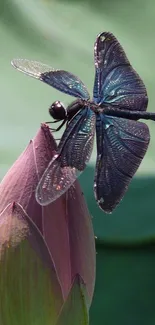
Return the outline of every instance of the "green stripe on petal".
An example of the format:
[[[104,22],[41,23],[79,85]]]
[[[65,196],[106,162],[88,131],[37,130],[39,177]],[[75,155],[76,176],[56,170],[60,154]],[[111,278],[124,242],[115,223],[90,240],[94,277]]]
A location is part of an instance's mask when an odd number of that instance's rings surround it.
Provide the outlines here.
[[[61,290],[60,286],[50,254],[42,236],[38,229],[30,219],[20,205],[13,203],[15,204],[9,204],[5,210],[0,214],[0,303],[0,324],[7,325],[50,325],[54,324],[63,302]]]
[[[88,307],[87,303],[88,299],[85,285],[83,282],[82,278],[78,275],[76,275],[72,286],[68,296],[63,306],[57,321],[55,325],[89,325]]]

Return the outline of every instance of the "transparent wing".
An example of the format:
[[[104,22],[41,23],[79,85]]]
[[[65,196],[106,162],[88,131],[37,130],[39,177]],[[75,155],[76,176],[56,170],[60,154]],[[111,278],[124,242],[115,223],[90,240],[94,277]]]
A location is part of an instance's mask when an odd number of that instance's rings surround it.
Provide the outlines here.
[[[40,63],[36,61],[30,61],[26,59],[15,59],[10,63],[14,66],[13,67],[22,72],[30,76],[40,80],[57,89],[63,92],[72,96],[84,99],[89,99],[89,94],[83,82],[77,77],[71,73],[63,70],[55,70],[47,65],[45,64]]]
[[[139,76],[130,64],[122,47],[112,33],[104,32],[98,35],[94,47],[95,71],[95,77],[94,88],[93,93],[94,101],[99,104],[107,103],[120,108],[132,110],[146,110],[148,101],[147,94],[145,86],[143,82]]]
[[[93,111],[86,107],[79,112],[70,122],[67,127],[60,141],[58,148],[58,155],[54,157],[45,171],[40,181],[36,190],[36,198],[39,204],[46,205],[54,201],[64,193],[67,191],[67,190],[74,182],[79,175],[84,169],[90,158],[92,152],[94,139],[95,129],[96,117]]]
[[[36,61],[32,61],[25,59],[13,59],[11,62],[12,66],[18,70],[28,75],[37,79],[40,79],[41,74],[52,71],[54,71],[54,69],[47,65]]]
[[[148,126],[141,122],[128,120],[126,119],[99,115],[96,123],[97,141],[97,158],[95,175],[94,186],[95,197],[99,205],[105,212],[110,213],[119,203],[123,197],[133,176],[137,170],[147,150],[150,138]]]
[[[36,189],[36,199],[39,204],[44,206],[49,204],[57,199],[69,189],[71,185],[75,182],[76,178],[79,176],[80,172],[74,168],[68,167],[67,166],[63,168],[61,166],[61,161],[55,156],[45,171]]]

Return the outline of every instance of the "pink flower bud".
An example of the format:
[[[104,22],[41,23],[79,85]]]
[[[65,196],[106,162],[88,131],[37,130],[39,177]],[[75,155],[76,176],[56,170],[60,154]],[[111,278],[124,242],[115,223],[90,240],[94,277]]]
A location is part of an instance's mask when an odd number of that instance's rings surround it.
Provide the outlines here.
[[[20,205],[41,233],[52,257],[61,286],[64,299],[66,299],[76,274],[79,274],[85,283],[90,305],[94,290],[95,276],[95,249],[94,236],[91,219],[82,193],[78,181],[63,195],[54,202],[47,206],[42,207],[36,202],[35,195],[35,190],[40,178],[56,151],[57,147],[56,143],[47,125],[43,124],[35,137],[29,144],[25,150],[10,169],[0,184],[0,214],[10,203],[15,202]],[[4,221],[0,219],[0,223]]]

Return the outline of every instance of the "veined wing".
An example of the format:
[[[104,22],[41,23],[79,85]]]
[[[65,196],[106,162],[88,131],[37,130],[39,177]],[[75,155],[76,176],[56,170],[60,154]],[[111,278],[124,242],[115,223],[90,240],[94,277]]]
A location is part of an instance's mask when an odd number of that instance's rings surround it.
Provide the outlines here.
[[[26,59],[15,59],[10,63],[14,66],[13,67],[22,72],[30,76],[40,80],[57,89],[60,91],[72,96],[84,99],[89,99],[89,94],[83,82],[77,77],[71,73],[63,70],[56,70],[52,68],[45,64],[35,61],[30,61]]]
[[[95,71],[95,77],[94,88],[93,92],[94,102],[101,104],[105,103],[110,104],[119,108],[131,110],[146,110],[148,102],[147,94],[145,86],[143,82],[139,76],[130,64],[123,49],[120,44],[114,36],[114,35],[108,32],[104,32],[98,35],[94,47]]]
[[[45,171],[37,187],[36,192],[36,199],[40,205],[46,205],[54,201],[64,193],[66,192],[68,188],[72,185],[78,176],[84,169],[90,158],[92,152],[94,139],[95,130],[96,122],[96,118],[95,114],[92,110],[87,107],[85,107],[77,113],[68,125],[60,141],[58,148],[58,153],[53,159]]]
[[[148,126],[141,122],[128,120],[123,118],[111,117],[101,114],[97,118],[96,124],[97,140],[97,158],[95,175],[94,186],[95,197],[99,205],[105,212],[110,213],[119,203],[123,197],[133,176],[137,170],[147,150],[150,138]]]

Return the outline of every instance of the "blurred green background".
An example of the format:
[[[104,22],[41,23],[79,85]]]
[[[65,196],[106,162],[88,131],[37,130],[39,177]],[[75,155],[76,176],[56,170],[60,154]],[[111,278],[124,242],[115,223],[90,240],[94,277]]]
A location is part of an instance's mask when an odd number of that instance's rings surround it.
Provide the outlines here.
[[[36,132],[41,122],[49,120],[48,107],[56,100],[61,100],[67,105],[73,99],[47,86],[16,71],[9,65],[12,58],[25,58],[40,61],[48,64],[55,68],[61,68],[69,71],[79,76],[87,86],[91,94],[92,92],[94,77],[93,46],[97,34],[102,31],[111,31],[119,40],[123,46],[131,62],[146,84],[149,97],[149,111],[154,111],[155,67],[154,61],[155,53],[155,5],[154,0],[103,0],[76,0],[72,1],[32,0],[0,0],[0,90],[0,177],[2,178],[6,172]],[[122,202],[113,214],[107,216],[98,208],[93,195],[93,186],[94,166],[96,154],[95,149],[89,166],[80,179],[93,219],[94,228],[97,239],[97,277],[96,288],[90,318],[90,324],[123,325],[155,324],[155,206],[154,202],[155,184],[155,159],[154,155],[155,141],[155,125],[150,121],[151,142],[147,153]]]

